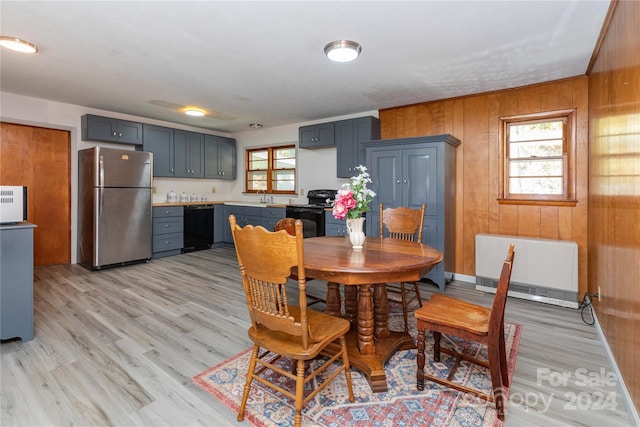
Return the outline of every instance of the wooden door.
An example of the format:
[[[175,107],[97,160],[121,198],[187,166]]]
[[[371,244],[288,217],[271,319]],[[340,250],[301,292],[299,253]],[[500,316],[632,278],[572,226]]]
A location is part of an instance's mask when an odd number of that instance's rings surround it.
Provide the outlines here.
[[[0,123],[1,138],[0,147],[0,185],[19,185],[28,187],[28,222],[38,225],[34,232],[34,265],[39,266],[70,263],[71,248],[70,227],[71,198],[70,191],[70,135],[68,131],[4,123]]]

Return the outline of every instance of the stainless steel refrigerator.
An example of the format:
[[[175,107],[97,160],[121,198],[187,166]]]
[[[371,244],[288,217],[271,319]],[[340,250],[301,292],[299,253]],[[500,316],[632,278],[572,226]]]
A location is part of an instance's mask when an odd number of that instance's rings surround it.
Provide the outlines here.
[[[152,184],[153,153],[98,147],[78,151],[78,162],[79,166],[78,181],[79,194],[78,201],[78,243],[79,263],[92,270],[96,270],[150,260],[152,252]]]

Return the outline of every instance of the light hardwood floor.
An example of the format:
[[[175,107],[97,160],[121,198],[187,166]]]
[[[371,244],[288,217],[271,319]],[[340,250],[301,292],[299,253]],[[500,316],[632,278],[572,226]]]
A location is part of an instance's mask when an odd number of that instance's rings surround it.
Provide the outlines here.
[[[91,272],[77,265],[65,265],[36,268],[34,280],[35,339],[23,344],[19,339],[1,343],[1,426],[247,426],[235,421],[236,415],[192,383],[190,377],[251,346],[246,331],[249,324],[234,251],[231,247],[196,252],[100,272]],[[579,311],[510,298],[507,303],[506,320],[524,327],[504,426],[632,426],[617,383],[594,328],[582,322]],[[447,286],[447,293],[473,302],[490,305],[493,296],[473,290],[470,284],[453,282]],[[422,290],[425,299],[437,288],[424,283]],[[323,286],[313,281],[310,286]]]

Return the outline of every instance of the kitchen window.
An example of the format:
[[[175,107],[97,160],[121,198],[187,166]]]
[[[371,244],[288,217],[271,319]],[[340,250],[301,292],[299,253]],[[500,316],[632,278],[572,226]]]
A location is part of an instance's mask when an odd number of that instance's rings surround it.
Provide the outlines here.
[[[560,205],[575,205],[575,138],[574,121],[575,109],[552,112],[501,118],[502,142],[501,146],[502,152],[501,184],[499,202],[506,203]]]
[[[296,194],[296,150],[295,145],[287,145],[253,149],[246,150],[246,172],[245,187],[247,192],[251,193],[261,191],[274,194]]]

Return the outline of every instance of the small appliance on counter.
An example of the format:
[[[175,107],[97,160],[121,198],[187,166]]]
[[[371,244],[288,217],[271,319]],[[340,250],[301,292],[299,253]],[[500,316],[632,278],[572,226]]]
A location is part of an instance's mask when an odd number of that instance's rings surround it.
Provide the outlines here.
[[[190,197],[190,202],[198,202],[199,198],[198,197],[194,192]]]
[[[173,203],[178,202],[178,197],[176,193],[172,190],[167,194],[167,202],[169,203]]]
[[[27,220],[27,186],[0,186],[0,224],[23,222]]]
[[[182,192],[180,195],[180,202],[189,202],[189,196],[186,192]]]

